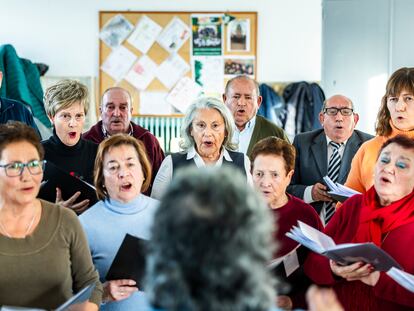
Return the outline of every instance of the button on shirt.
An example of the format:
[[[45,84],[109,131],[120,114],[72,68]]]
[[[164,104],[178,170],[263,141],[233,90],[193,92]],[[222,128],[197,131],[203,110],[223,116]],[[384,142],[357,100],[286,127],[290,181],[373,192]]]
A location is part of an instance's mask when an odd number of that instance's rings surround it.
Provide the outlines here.
[[[246,154],[249,146],[252,135],[255,125],[256,120],[256,116],[254,116],[245,126],[245,128],[241,131],[236,127],[233,137],[233,138],[232,142],[238,145],[238,151],[243,153]]]
[[[305,187],[304,195],[304,199],[303,197],[304,202],[309,203],[307,204],[315,202],[312,198],[311,192],[312,194],[312,189],[313,185],[312,185]],[[330,145],[330,143],[332,140],[325,135],[326,136],[327,144],[327,157],[326,162],[327,160],[327,168],[328,166],[329,160],[332,155],[334,147]],[[342,159],[344,151],[347,141],[346,141],[342,143],[343,144],[339,147],[338,151]]]

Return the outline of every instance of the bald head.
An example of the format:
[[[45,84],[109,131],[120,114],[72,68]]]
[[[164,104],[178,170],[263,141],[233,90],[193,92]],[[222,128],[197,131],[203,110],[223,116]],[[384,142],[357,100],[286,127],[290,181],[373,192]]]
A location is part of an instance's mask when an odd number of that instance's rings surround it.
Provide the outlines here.
[[[325,100],[322,107],[322,112],[323,112],[325,108],[331,106],[335,106],[335,104],[340,103],[340,106],[343,106],[343,104],[353,109],[354,109],[354,106],[352,100],[345,96],[340,94],[335,94],[337,95],[334,95]]]

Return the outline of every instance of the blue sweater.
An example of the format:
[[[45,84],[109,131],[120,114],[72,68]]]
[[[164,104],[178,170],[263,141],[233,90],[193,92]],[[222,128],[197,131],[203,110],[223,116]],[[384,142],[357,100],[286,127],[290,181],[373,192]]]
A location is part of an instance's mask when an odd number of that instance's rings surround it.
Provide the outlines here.
[[[150,239],[150,228],[153,221],[153,217],[159,202],[156,200],[141,194],[130,203],[122,203],[113,199],[109,200],[100,201],[83,213],[79,218],[82,225],[86,233],[92,256],[93,262],[100,275],[100,281],[104,284],[106,274],[125,236],[128,233],[134,236],[146,239]],[[118,302],[112,302],[103,304],[100,310],[147,310],[147,304],[144,292],[138,291],[126,299]]]

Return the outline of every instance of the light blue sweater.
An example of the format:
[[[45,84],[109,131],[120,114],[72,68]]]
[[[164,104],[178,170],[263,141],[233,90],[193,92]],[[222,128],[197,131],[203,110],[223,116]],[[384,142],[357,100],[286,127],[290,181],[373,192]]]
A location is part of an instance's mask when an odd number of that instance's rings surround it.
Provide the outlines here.
[[[140,238],[146,239],[150,239],[150,228],[153,221],[153,217],[159,203],[160,202],[141,194],[130,203],[122,203],[113,199],[109,200],[100,201],[94,205],[82,214],[79,219],[86,233],[91,251],[93,262],[100,275],[100,281],[104,284],[106,274],[124,238],[127,233]],[[140,291],[130,296],[129,298],[118,302],[112,302],[103,304],[100,310],[108,310],[112,311],[123,310],[147,310],[147,304],[144,293]]]

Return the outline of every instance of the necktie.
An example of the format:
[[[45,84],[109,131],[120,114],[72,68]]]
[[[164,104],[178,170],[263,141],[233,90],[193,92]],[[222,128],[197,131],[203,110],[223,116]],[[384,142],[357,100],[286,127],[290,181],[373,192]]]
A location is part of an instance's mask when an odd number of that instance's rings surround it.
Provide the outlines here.
[[[339,175],[339,171],[341,163],[341,158],[339,152],[339,148],[340,148],[342,144],[331,141],[330,144],[332,147],[333,151],[328,164],[328,177],[334,182],[338,181],[337,180]],[[326,225],[335,212],[335,207],[336,203],[329,203],[325,205],[325,210],[324,221]]]

